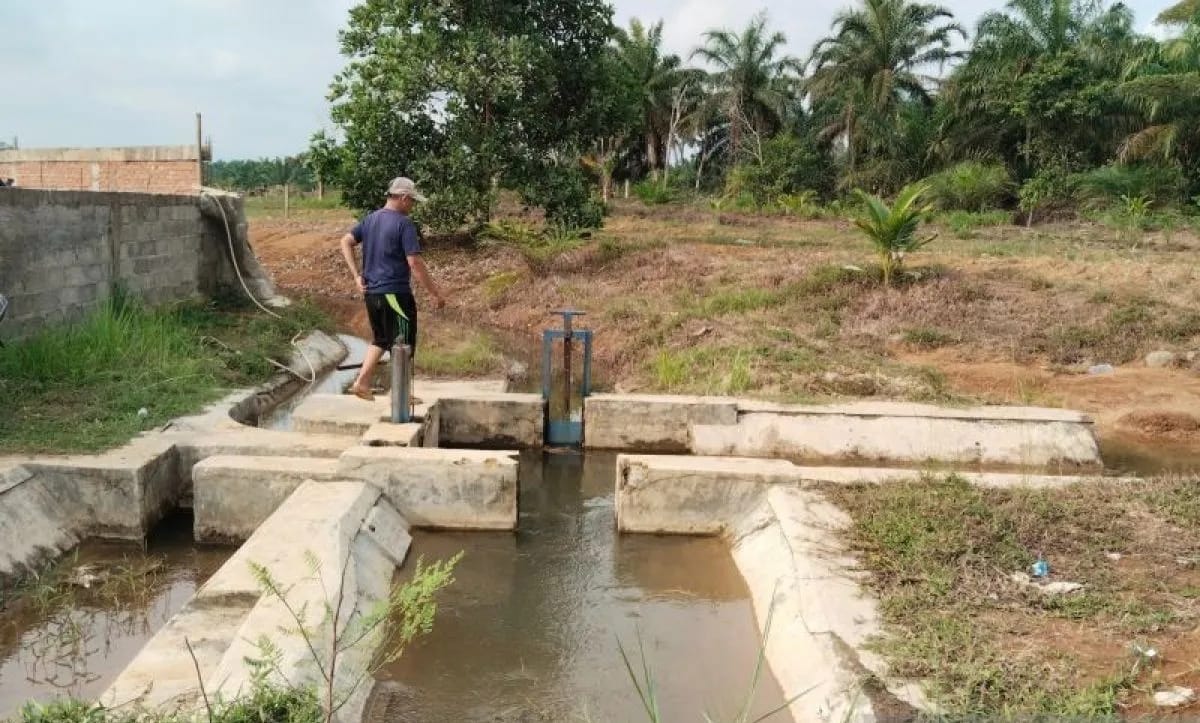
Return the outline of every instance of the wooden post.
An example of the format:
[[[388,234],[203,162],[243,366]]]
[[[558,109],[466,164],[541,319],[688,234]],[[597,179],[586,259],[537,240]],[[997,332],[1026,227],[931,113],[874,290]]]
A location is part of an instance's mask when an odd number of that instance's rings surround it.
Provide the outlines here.
[[[204,184],[203,166],[204,160],[204,152],[202,130],[202,116],[200,112],[196,112],[196,138],[197,160],[197,192]]]

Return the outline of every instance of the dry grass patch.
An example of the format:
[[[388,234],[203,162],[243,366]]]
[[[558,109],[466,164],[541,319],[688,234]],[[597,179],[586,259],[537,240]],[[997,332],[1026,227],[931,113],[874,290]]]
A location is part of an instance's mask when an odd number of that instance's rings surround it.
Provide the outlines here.
[[[1195,562],[1200,545],[1200,487],[1195,479],[1165,479],[1132,484],[1102,483],[1082,484],[1059,490],[982,490],[952,476],[903,485],[828,487],[823,491],[850,514],[853,522],[845,537],[869,574],[869,585],[879,600],[886,632],[875,644],[897,676],[924,680],[930,693],[951,715],[1017,719],[1029,716],[1115,718],[1143,709],[1154,689],[1167,685],[1193,685],[1200,679],[1200,647],[1188,636],[1199,618],[1200,575]],[[1040,553],[1049,562],[1053,579],[1083,583],[1082,592],[1051,597],[1010,581],[1011,572],[1027,570]],[[1160,651],[1154,660],[1138,656],[1137,647]],[[1184,676],[1170,668],[1170,663],[1191,665]]]

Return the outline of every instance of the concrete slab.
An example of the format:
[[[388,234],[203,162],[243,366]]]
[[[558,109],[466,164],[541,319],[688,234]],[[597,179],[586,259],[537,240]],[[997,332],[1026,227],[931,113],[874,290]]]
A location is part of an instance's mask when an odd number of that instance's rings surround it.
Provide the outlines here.
[[[615,501],[618,529],[628,532],[713,535],[723,532],[731,519],[751,509],[770,485],[798,485],[803,479],[795,466],[785,461],[730,458],[706,458],[675,456],[620,455],[617,460]]]
[[[155,713],[195,713],[203,709],[195,671],[185,643],[192,644],[209,695],[232,699],[250,690],[252,675],[246,660],[260,658],[259,640],[270,640],[278,652],[272,683],[316,684],[319,678],[309,646],[297,634],[281,632],[297,624],[280,599],[264,592],[253,569],[259,565],[270,573],[294,610],[307,609],[317,651],[329,650],[332,628],[315,613],[344,599],[340,624],[364,616],[387,595],[398,561],[403,561],[410,542],[406,527],[375,487],[361,483],[313,482],[302,485],[198,592],[182,611],[157,633],[101,697],[102,704],[154,709]],[[379,643],[379,635],[371,635],[341,656],[336,689],[349,694],[356,672],[364,670]],[[356,690],[335,719],[346,723],[360,720],[370,686]]]
[[[874,462],[916,464],[928,462],[1052,469],[1099,468],[1101,463],[1098,445],[1090,419],[1080,413],[1029,408],[1002,408],[946,409],[921,405],[872,403],[823,407],[755,407],[774,411],[741,412],[736,425],[694,424],[691,429],[691,452],[701,455],[778,458],[817,462]]]
[[[368,402],[348,394],[315,394],[308,397],[296,407],[293,413],[293,427],[297,432],[342,435],[361,437],[372,425],[389,419],[390,415],[386,397],[377,397],[374,402]]]
[[[737,423],[737,401],[729,398],[658,395],[632,395],[600,394],[585,399],[585,447],[593,449],[654,453],[685,453],[690,450],[691,442],[690,430],[693,425],[733,425]]]
[[[192,469],[193,489],[194,533],[197,543],[239,543],[247,539],[306,480],[327,482],[340,479],[336,459],[250,456],[214,456],[201,461]]]
[[[773,487],[807,487],[817,484],[901,484],[930,476],[943,476],[952,472],[913,469],[797,466],[789,461],[751,458],[654,455],[620,455],[617,460],[615,504],[618,528],[626,532],[711,535],[725,532],[729,522],[756,505],[763,494]],[[975,485],[1000,488],[1059,488],[1098,479],[1094,477],[953,471],[956,475]]]
[[[544,402],[539,394],[476,393],[468,395],[442,396],[436,405],[438,418],[438,444],[449,446],[464,446],[506,449],[540,447],[544,440]]]
[[[866,401],[824,405],[794,405],[739,399],[738,404],[739,414],[768,413],[786,416],[828,415],[843,416],[914,418],[925,418],[929,417],[978,421],[1034,421],[1091,423],[1091,417],[1078,411],[1055,408],[1012,406],[982,406],[954,407],[902,402]]]
[[[423,425],[419,423],[399,424],[394,424],[390,422],[380,422],[373,425],[366,431],[361,439],[361,443],[370,446],[396,446],[401,447],[420,446]]]
[[[515,458],[518,452],[360,446],[349,450],[339,458],[338,470],[343,477],[368,482],[379,487],[401,515],[415,527],[446,529],[515,529],[517,521],[518,462]]]
[[[82,522],[70,508],[70,500],[54,495],[41,480],[23,466],[0,467],[0,588],[79,544]]]
[[[183,487],[178,468],[178,453],[172,441],[161,436],[138,437],[126,446],[98,455],[37,458],[22,465],[55,497],[68,502],[69,512],[81,522],[81,535],[112,539],[141,540],[158,521],[175,506]]]
[[[798,696],[789,706],[793,719],[800,723],[834,721],[875,721],[874,699],[862,690],[863,678],[868,670],[887,683],[889,694],[925,711],[932,708],[917,686],[888,681],[881,659],[861,653],[870,637],[880,631],[876,602],[863,590],[855,561],[848,555],[838,537],[838,530],[849,522],[843,512],[812,492],[793,487],[773,487],[763,495],[758,506],[731,524],[731,553],[747,583],[759,625],[765,637],[765,656],[787,699]]]

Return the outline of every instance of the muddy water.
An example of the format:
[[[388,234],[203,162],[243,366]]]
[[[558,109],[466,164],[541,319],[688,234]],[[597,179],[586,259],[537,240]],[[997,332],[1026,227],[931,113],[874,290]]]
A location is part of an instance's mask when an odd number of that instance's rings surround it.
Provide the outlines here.
[[[637,637],[640,630],[666,721],[700,721],[707,710],[718,720],[730,720],[745,696],[756,660],[758,635],[746,588],[723,542],[710,538],[618,536],[614,527],[613,492],[614,457],[530,454],[522,458],[520,529],[516,534],[417,532],[407,568],[419,556],[437,560],[465,550],[454,585],[443,593],[433,633],[412,646],[396,664],[384,671],[369,721],[513,723],[531,721],[622,723],[646,720],[616,643],[622,641],[638,666]],[[754,709],[765,713],[783,702],[781,691],[769,672],[760,684]],[[770,720],[791,720],[783,713]]]
[[[1116,435],[1100,438],[1101,454],[1106,470],[1116,474],[1150,477],[1164,475],[1187,474],[1192,475],[1200,473],[1200,448],[1184,443],[1163,442],[1151,444]]]
[[[292,414],[296,407],[310,394],[340,394],[353,382],[359,372],[357,368],[339,371],[335,369],[318,378],[314,384],[304,388],[263,416],[259,423],[260,428],[289,431],[293,428],[292,423]],[[348,334],[338,334],[338,339],[347,347],[349,354],[339,365],[362,364],[369,343],[365,340]]]
[[[0,610],[0,721],[16,714],[27,700],[46,701],[61,697],[91,699],[101,694],[153,634],[188,601],[194,592],[231,554],[232,548],[195,548],[192,542],[192,517],[181,514],[162,523],[143,550],[140,545],[88,542],[76,552],[66,556],[56,568],[43,577],[44,585],[32,585]]]

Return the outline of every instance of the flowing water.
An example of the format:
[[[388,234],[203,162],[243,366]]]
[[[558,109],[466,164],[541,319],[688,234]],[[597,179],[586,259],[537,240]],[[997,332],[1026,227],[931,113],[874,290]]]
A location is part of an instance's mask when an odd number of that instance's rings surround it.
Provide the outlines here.
[[[744,583],[723,541],[713,538],[617,535],[613,504],[615,461],[613,456],[527,453],[522,458],[519,531],[514,533],[416,532],[406,571],[421,557],[435,561],[465,550],[454,584],[443,593],[433,633],[413,644],[396,664],[385,670],[368,721],[516,723],[530,721],[628,723],[646,719],[618,648],[619,640],[640,672],[639,635],[656,685],[665,721],[700,721],[709,710],[717,721],[731,720],[748,691],[758,653],[759,636]],[[777,683],[766,671],[759,684],[753,710],[766,713],[784,700]],[[790,721],[785,712],[769,720]]]
[[[141,545],[95,542],[88,542],[35,581],[28,581],[12,599],[0,600],[0,721],[16,714],[27,700],[47,701],[62,697],[92,699],[101,694],[150,638],[189,600],[195,591],[230,556],[232,548],[196,547],[192,541],[192,521],[190,515],[177,515],[163,522],[151,537],[145,549]]]
[[[290,431],[293,427],[292,422],[292,413],[299,404],[311,394],[342,394],[354,380],[359,372],[358,368],[341,370],[333,369],[317,379],[313,384],[302,389],[266,414],[259,421],[259,427],[276,430]],[[339,364],[342,366],[361,365],[369,344],[366,340],[347,334],[337,334],[338,338],[348,350],[348,356]]]

